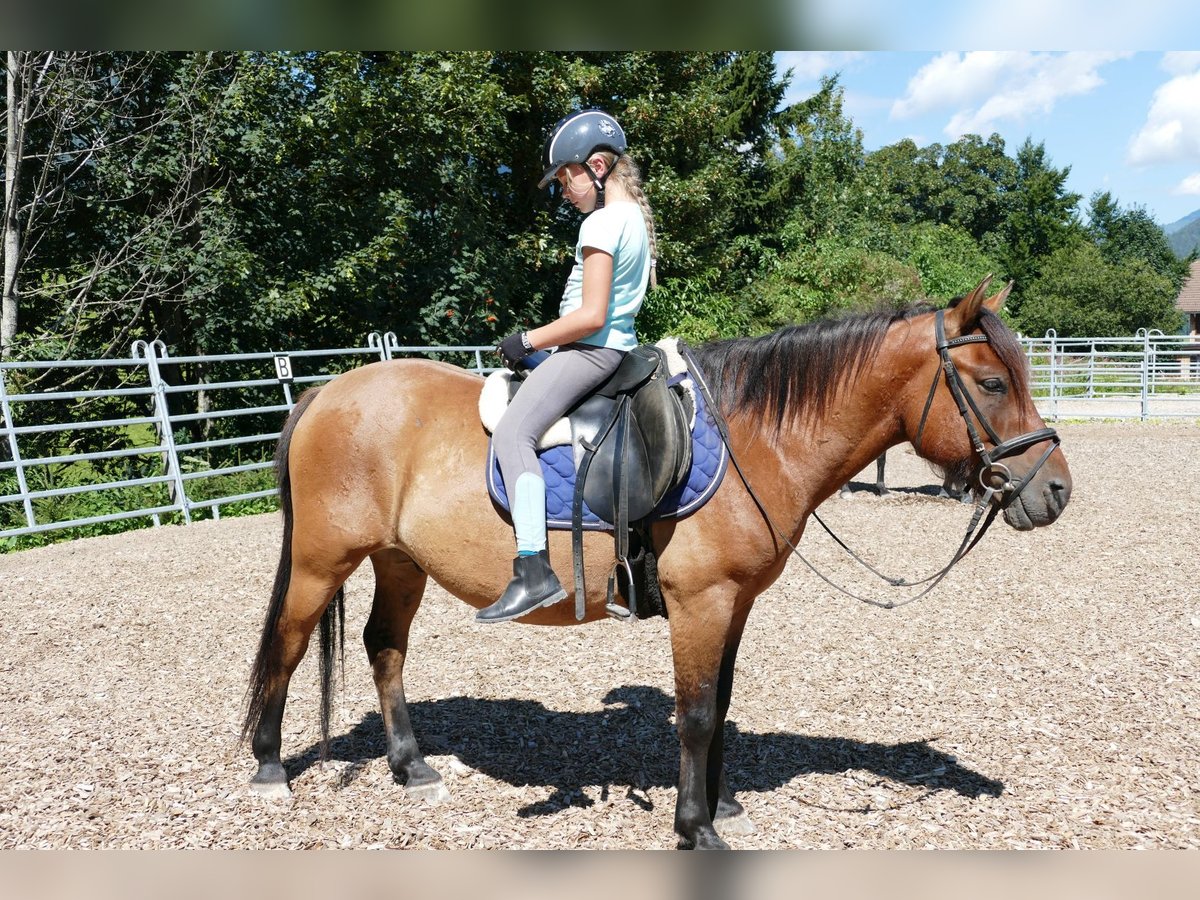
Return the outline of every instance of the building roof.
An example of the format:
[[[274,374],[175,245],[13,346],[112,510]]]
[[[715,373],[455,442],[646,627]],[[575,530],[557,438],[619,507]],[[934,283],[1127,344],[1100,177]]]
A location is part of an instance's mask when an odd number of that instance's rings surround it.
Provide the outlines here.
[[[1200,313],[1200,259],[1192,263],[1190,267],[1190,276],[1185,282],[1176,301],[1176,307],[1183,313]]]

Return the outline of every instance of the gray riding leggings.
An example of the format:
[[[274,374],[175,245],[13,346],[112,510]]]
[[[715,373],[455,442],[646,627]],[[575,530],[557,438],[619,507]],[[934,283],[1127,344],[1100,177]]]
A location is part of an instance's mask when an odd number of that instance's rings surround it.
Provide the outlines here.
[[[540,438],[555,421],[615,371],[625,354],[617,349],[574,343],[559,348],[531,372],[502,417],[493,434],[493,443],[508,498],[512,501],[517,477],[527,472],[542,478],[542,472],[535,449]]]

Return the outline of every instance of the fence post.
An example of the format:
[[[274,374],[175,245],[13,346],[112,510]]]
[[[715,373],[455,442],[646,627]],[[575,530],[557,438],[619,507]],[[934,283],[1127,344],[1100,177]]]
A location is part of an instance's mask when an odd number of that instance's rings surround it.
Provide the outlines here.
[[[1088,367],[1087,396],[1089,400],[1095,398],[1095,380],[1096,348],[1094,340],[1089,343],[1090,349]]]
[[[1149,371],[1149,363],[1151,348],[1149,331],[1143,327],[1137,330],[1137,337],[1141,337],[1143,344],[1141,358],[1140,387],[1141,400],[1140,409],[1140,420],[1145,421],[1149,415],[1149,388],[1150,384]]]
[[[1050,396],[1051,400],[1050,408],[1051,419],[1058,420],[1058,387],[1056,367],[1056,330],[1051,328],[1046,331],[1045,337],[1049,346],[1049,368]]]
[[[371,349],[375,350],[380,356],[380,361],[386,361],[390,358],[388,351],[384,344],[383,335],[379,332],[372,332],[368,335],[367,342],[367,346]]]
[[[190,507],[175,445],[165,385],[158,367],[159,351],[164,359],[168,356],[165,344],[160,339],[151,342],[137,341],[133,347],[135,359],[142,351],[146,360],[153,393],[154,414],[161,444],[165,452],[165,467],[172,480],[168,488],[172,503],[178,506],[186,524],[191,524]]]
[[[385,359],[389,360],[394,358],[394,351],[399,348],[398,339],[394,332],[389,331],[383,335],[383,348],[385,355]]]
[[[16,474],[19,494],[21,495],[28,527],[33,527],[37,524],[35,518],[30,498],[18,445],[16,432],[10,404],[8,400],[3,369],[0,369],[0,408],[4,429],[7,435]]]

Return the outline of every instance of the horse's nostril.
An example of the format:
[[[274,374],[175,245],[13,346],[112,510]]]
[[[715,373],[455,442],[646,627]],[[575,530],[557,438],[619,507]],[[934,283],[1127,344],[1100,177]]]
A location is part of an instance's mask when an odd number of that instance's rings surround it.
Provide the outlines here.
[[[1071,491],[1068,483],[1061,479],[1057,478],[1053,478],[1048,483],[1050,502],[1057,507],[1060,512],[1064,509],[1069,499]]]

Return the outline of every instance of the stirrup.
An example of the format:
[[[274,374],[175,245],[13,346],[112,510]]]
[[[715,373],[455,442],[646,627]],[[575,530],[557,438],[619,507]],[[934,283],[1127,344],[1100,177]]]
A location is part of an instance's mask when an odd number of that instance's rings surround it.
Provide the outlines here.
[[[606,604],[605,610],[610,617],[622,620],[632,621],[636,619],[636,592],[632,570],[628,560],[624,558],[618,558],[610,568],[607,587]],[[618,567],[623,567],[627,576],[629,593],[628,602],[628,607],[622,606],[616,602],[616,574]]]

